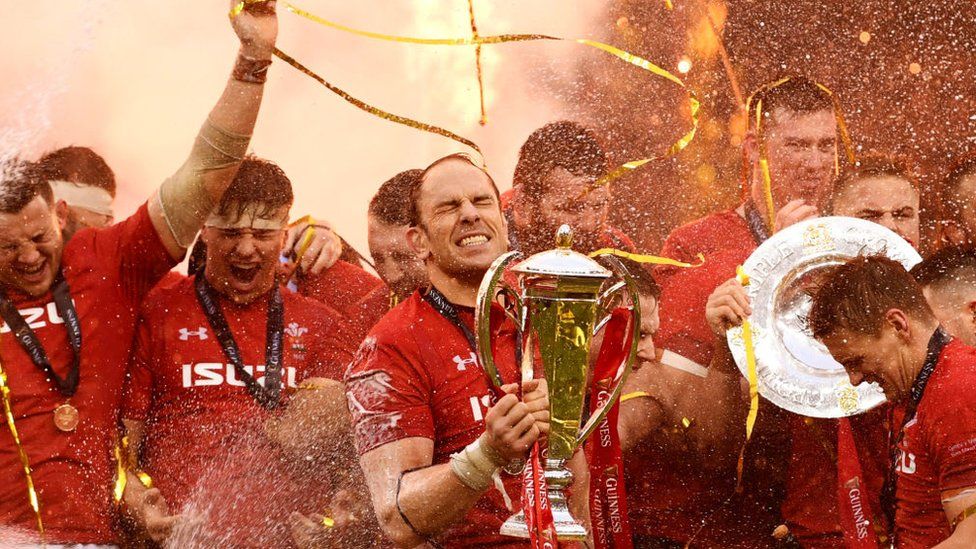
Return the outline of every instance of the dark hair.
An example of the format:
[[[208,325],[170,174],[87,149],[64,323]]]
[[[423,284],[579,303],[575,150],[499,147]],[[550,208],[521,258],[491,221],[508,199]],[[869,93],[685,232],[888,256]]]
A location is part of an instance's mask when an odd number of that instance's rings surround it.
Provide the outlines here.
[[[764,127],[771,119],[772,113],[778,109],[801,113],[810,113],[828,110],[833,112],[835,107],[834,100],[829,92],[812,80],[799,76],[794,76],[778,80],[767,84],[759,88],[749,99],[748,103],[749,125],[754,128],[757,109],[761,109],[760,115]]]
[[[116,194],[116,183],[114,173],[103,158],[88,147],[71,146],[58,149],[44,155],[38,162],[44,178],[48,181],[63,180],[104,189],[114,198]]]
[[[256,216],[265,217],[274,214],[279,208],[291,206],[294,199],[291,182],[281,168],[270,161],[253,156],[248,156],[243,160],[233,181],[223,195],[217,208],[217,215],[227,216],[233,212],[238,220],[249,206],[257,206]]]
[[[807,318],[808,324],[815,338],[822,339],[842,329],[857,333],[872,335],[879,335],[886,313],[891,309],[899,309],[914,317],[926,320],[934,320],[934,316],[922,293],[921,287],[901,264],[883,255],[872,255],[853,258],[827,272],[814,293],[811,308]]]
[[[521,147],[517,164],[514,173],[513,186],[517,188],[520,196],[524,196],[528,200],[537,201],[547,194],[543,182],[547,174],[557,167],[562,167],[575,176],[585,176],[596,179],[605,175],[608,169],[607,157],[594,132],[578,123],[564,120],[547,124],[533,132]]]
[[[375,218],[385,224],[397,226],[405,226],[411,224],[411,197],[415,187],[420,184],[424,170],[418,169],[412,169],[401,172],[382,184],[371,200],[368,207],[368,215]]]
[[[500,199],[500,194],[492,177],[482,167],[478,166],[468,154],[461,152],[442,157],[436,160],[424,169],[420,175],[418,182],[412,189],[409,202],[410,212],[410,226],[416,226],[421,224],[420,212],[418,205],[422,194],[423,184],[430,172],[438,166],[443,163],[454,160],[459,160],[467,163],[483,172],[488,178],[496,198]]]
[[[643,264],[629,259],[621,258],[620,261],[625,267],[628,273],[633,279],[636,284],[639,294],[644,297],[652,297],[659,300],[661,293],[661,289],[652,274],[650,269]]]
[[[13,159],[0,160],[0,213],[9,214],[18,213],[38,196],[42,197],[50,207],[54,205],[53,193],[50,185],[43,176],[36,163],[13,158]]]
[[[967,177],[976,175],[976,151],[965,156],[953,165],[943,182],[941,191],[943,213],[948,220],[959,221],[964,209],[973,201],[974,197],[964,197],[960,196],[962,181]]]
[[[919,184],[907,160],[899,157],[874,153],[865,155],[857,159],[853,165],[847,165],[834,185],[831,197],[831,202],[859,181],[863,179],[882,177],[896,177],[907,181],[916,193],[919,194]]]
[[[936,287],[957,282],[963,282],[969,284],[976,284],[976,247],[971,246],[949,246],[940,250],[912,268],[911,273],[919,285],[923,287],[932,286]]]

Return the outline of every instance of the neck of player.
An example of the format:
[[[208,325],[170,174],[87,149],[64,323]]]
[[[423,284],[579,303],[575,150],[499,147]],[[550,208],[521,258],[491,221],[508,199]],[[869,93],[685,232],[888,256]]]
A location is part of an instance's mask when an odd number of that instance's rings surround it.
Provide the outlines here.
[[[448,301],[456,305],[467,307],[475,307],[482,276],[459,277],[450,275],[442,271],[435,266],[432,265],[428,267],[428,273],[431,285],[443,294]]]

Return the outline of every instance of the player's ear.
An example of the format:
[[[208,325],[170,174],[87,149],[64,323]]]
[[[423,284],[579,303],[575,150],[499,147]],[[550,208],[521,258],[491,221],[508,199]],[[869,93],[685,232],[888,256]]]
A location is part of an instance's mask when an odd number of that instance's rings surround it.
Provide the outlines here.
[[[61,230],[64,230],[67,222],[69,212],[69,208],[67,204],[64,200],[57,200],[54,210],[55,215],[59,226]]]
[[[425,261],[430,255],[429,239],[425,230],[421,227],[417,225],[411,225],[406,232],[406,239],[409,246],[421,261]]]

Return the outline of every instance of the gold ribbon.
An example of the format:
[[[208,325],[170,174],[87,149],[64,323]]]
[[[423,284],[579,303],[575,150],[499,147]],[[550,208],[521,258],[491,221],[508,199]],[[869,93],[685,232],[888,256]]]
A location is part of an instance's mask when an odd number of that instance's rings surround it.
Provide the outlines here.
[[[124,496],[124,492],[128,482],[128,472],[131,470],[141,484],[148,489],[153,487],[153,482],[151,476],[138,468],[138,464],[134,460],[129,450],[129,441],[128,436],[122,436],[120,442],[116,442],[114,449],[114,453],[116,461],[116,481],[113,490],[113,496],[116,504],[121,503]]]
[[[610,45],[584,38],[568,39],[542,34],[507,34],[486,36],[478,35],[472,22],[473,33],[471,38],[426,38],[392,35],[357,29],[328,20],[304,10],[289,2],[284,2],[285,9],[312,22],[337,30],[368,38],[386,41],[423,45],[460,46],[476,46],[476,52],[481,45],[545,40],[573,42],[596,49],[672,82],[688,92],[690,114],[692,122],[692,128],[675,142],[661,155],[627,162],[600,178],[585,189],[581,196],[613,180],[650,162],[673,156],[688,146],[698,130],[700,102],[678,77],[645,59]],[[381,111],[356,99],[328,83],[290,57],[285,60],[277,49],[275,54],[358,107],[382,118],[453,139],[481,152],[473,143],[447,130]],[[232,18],[242,10],[244,3],[260,2],[266,0],[244,0],[231,11]]]
[[[8,428],[18,452],[25,478],[29,504],[35,515],[38,530],[43,545],[45,532],[41,515],[38,496],[34,486],[29,458],[19,436],[13,413],[7,375],[0,362],[0,398],[2,398],[5,417]]]
[[[758,394],[757,367],[751,324],[748,319],[743,319],[741,327],[746,356],[750,401],[749,410],[746,421],[746,438],[739,455],[737,466],[737,491],[741,493],[746,448],[751,438],[758,414],[759,401]],[[742,267],[738,266],[736,270],[736,277],[743,286],[747,286],[749,282],[749,277]]]
[[[480,107],[481,116],[479,123],[483,126],[487,124],[487,116],[485,98],[485,90],[483,78],[481,47],[479,43],[475,48],[475,53],[476,73],[479,91]],[[474,6],[474,0],[468,0],[470,24],[472,32],[472,38],[477,39],[479,35],[476,22]]]
[[[611,255],[631,260],[639,263],[646,264],[666,265],[684,268],[694,268],[701,267],[706,262],[703,254],[697,254],[698,264],[688,263],[669,258],[651,255],[634,253],[612,248],[603,248],[588,254],[592,258],[605,255]]]
[[[643,391],[635,391],[621,395],[619,399],[621,403],[631,400],[639,398],[652,398],[652,395],[650,393]]]

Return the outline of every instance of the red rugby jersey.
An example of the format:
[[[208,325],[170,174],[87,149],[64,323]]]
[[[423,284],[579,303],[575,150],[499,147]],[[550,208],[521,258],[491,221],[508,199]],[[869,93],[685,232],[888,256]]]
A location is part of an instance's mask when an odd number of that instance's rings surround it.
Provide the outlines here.
[[[282,460],[269,451],[257,452],[258,445],[241,443],[259,432],[263,423],[272,413],[257,404],[226,357],[196,297],[193,278],[184,278],[180,283],[154,289],[143,304],[129,376],[127,380],[122,417],[145,422],[145,433],[141,453],[142,465],[166,500],[171,512],[178,512],[190,502],[197,507],[207,494],[193,493],[200,478],[238,487],[235,492],[250,493],[249,503],[238,506],[237,517],[251,528],[237,528],[233,535],[234,543],[259,547],[266,541],[262,527],[277,523],[286,524],[290,511],[321,512],[319,494],[310,493],[287,504],[271,506],[254,504],[254,496],[268,496],[249,487],[268,485],[268,479],[279,479],[282,486],[289,482],[284,470],[275,464]],[[283,398],[287,398],[287,390],[309,377],[340,379],[351,358],[351,348],[339,315],[322,304],[283,289],[284,313]],[[242,361],[259,383],[263,381],[268,300],[263,296],[246,305],[238,305],[218,293],[216,297],[240,350]],[[267,467],[258,469],[259,478],[254,478],[254,467],[247,466],[251,455],[272,456]]]
[[[139,305],[143,297],[175,263],[158,237],[144,204],[129,218],[108,228],[80,230],[66,245],[61,262],[81,324],[82,344],[79,387],[70,403],[79,410],[80,422],[75,432],[65,433],[55,428],[52,410],[66,401],[15,340],[6,325],[0,326],[0,357],[8,377],[14,414],[20,437],[30,459],[48,542],[111,544],[114,538],[111,527],[113,514],[112,492],[115,470],[113,452],[121,392]],[[65,328],[49,292],[38,299],[8,290],[11,299],[37,335],[59,377],[66,375],[72,356]],[[36,521],[28,502],[24,474],[16,449],[5,424],[0,429],[0,524],[36,530]]]
[[[381,280],[354,264],[339,260],[331,267],[319,275],[304,275],[298,278],[298,292],[302,295],[309,297],[327,305],[339,313],[345,318],[355,340],[351,345],[355,348],[372,327],[389,309],[389,298],[384,299],[378,295],[388,295],[388,289]]]
[[[484,416],[491,403],[492,393],[485,373],[477,362],[476,356],[461,331],[426,302],[416,291],[411,297],[393,309],[377,324],[363,343],[346,376],[347,391],[358,450],[362,454],[386,444],[410,437],[424,437],[434,441],[434,464],[446,463],[451,455],[473,442],[484,432]],[[510,515],[499,492],[492,488],[469,512],[465,519],[445,533],[439,541],[446,547],[484,546],[528,548],[528,542],[517,541],[497,534],[502,522]],[[493,322],[497,327],[493,339],[496,360],[506,382],[516,381],[514,327],[509,323]],[[519,501],[519,478],[502,473],[506,488],[515,503]],[[458,306],[460,319],[473,329],[473,310]]]
[[[976,408],[973,404],[972,389],[976,384],[976,350],[954,338],[942,351],[917,408],[916,417],[905,426],[904,436],[899,446],[896,493],[897,507],[895,520],[898,546],[904,548],[927,548],[938,544],[950,536],[949,523],[945,515],[941,501],[942,492],[955,489],[976,487]]]

